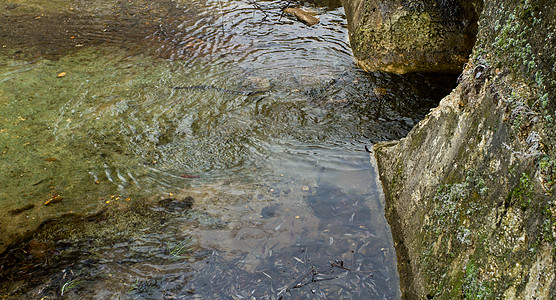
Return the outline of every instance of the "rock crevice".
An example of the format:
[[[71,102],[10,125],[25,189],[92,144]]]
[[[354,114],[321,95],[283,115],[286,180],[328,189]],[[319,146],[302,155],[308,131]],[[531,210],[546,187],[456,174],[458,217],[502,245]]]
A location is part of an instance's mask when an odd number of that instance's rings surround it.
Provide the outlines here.
[[[552,92],[556,87],[554,58],[556,54],[556,4],[551,1],[486,0],[479,21],[477,41],[457,87],[401,141],[376,144],[374,149],[386,199],[386,214],[392,228],[397,254],[403,297],[407,299],[451,299],[462,298],[499,299],[550,299],[556,297],[555,279],[556,245],[556,197],[553,190],[556,177],[555,125],[556,119],[556,101]],[[362,1],[348,1],[346,8],[347,18],[362,20],[360,25],[350,25],[350,34],[359,63],[376,54],[373,50],[363,50],[359,44],[377,47],[375,28],[383,28],[386,15],[391,20],[419,18],[419,22],[407,23],[418,26],[404,31],[421,39],[419,26],[430,20],[421,7],[411,7],[412,1]],[[386,56],[376,55],[374,59],[385,66],[391,65]],[[415,44],[421,48],[434,38]],[[412,44],[414,36],[407,39],[407,44]],[[409,63],[405,71],[414,71]],[[473,2],[474,10],[481,3]],[[443,1],[455,5],[458,1]],[[398,40],[386,52],[391,51]]]

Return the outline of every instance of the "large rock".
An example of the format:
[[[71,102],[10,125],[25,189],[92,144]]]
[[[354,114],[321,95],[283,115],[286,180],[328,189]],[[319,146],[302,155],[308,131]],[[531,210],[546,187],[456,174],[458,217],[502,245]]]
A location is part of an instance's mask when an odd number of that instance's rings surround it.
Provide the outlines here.
[[[398,142],[383,143],[375,146],[377,161],[386,197],[386,214],[393,231],[404,298],[409,299],[556,299],[555,263],[556,259],[556,133],[555,66],[556,44],[556,5],[555,1],[485,0],[477,43],[457,88],[403,139]]]
[[[415,72],[461,72],[475,41],[478,15],[482,7],[482,0],[394,0],[387,1],[381,0],[344,0],[345,11],[348,21],[350,41],[357,63],[364,69],[368,71],[384,71],[400,73]]]

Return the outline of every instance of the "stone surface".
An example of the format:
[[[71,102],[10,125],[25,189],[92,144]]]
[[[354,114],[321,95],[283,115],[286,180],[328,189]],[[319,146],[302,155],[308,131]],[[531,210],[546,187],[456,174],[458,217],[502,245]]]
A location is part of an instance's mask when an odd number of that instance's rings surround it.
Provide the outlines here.
[[[461,72],[475,41],[477,27],[476,22],[482,6],[482,0],[427,0],[423,1],[407,0],[392,0],[388,1],[372,0],[345,0],[344,5],[347,18],[351,45],[358,65],[368,71],[384,71],[400,73],[415,72],[440,72],[457,73]]]
[[[553,92],[556,88],[554,59],[556,52],[555,2],[551,1],[487,0],[479,22],[478,39],[470,59],[460,78],[460,84],[421,122],[406,137],[397,142],[377,144],[374,148],[386,198],[386,214],[393,230],[404,299],[460,299],[554,299],[556,295],[555,267],[556,243],[556,198],[554,187],[556,180],[556,161],[555,140],[556,102]]]

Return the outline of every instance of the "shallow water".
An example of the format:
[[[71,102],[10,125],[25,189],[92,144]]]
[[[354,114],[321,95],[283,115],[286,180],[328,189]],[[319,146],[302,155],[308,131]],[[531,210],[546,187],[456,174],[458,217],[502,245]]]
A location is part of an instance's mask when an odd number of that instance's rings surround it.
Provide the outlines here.
[[[0,1],[0,170],[0,226],[3,249],[19,238],[3,255],[0,293],[11,297],[124,298],[211,298],[256,299],[301,298],[392,299],[400,296],[391,235],[385,220],[376,171],[363,147],[378,141],[402,138],[449,90],[452,78],[418,75],[367,74],[355,68],[349,47],[343,7],[332,1],[307,2],[303,4],[318,13],[321,22],[311,28],[280,14],[285,1],[101,1],[13,1]]]

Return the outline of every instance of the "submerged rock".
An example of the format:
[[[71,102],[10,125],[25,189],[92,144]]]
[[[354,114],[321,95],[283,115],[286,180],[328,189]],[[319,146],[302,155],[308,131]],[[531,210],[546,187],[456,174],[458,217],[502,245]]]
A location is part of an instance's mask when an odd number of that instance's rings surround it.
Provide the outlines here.
[[[167,212],[178,212],[185,211],[191,209],[194,203],[194,199],[190,196],[188,196],[183,199],[183,200],[171,198],[167,198],[159,201],[159,205],[164,208]]]
[[[385,71],[398,73],[417,72],[439,72],[460,73],[474,44],[477,30],[477,21],[482,5],[482,0],[466,1],[462,0],[444,1],[433,0],[419,1],[413,1],[392,0],[388,1],[370,0],[345,0],[344,4],[348,25],[350,40],[354,55],[359,66],[368,71]]]

